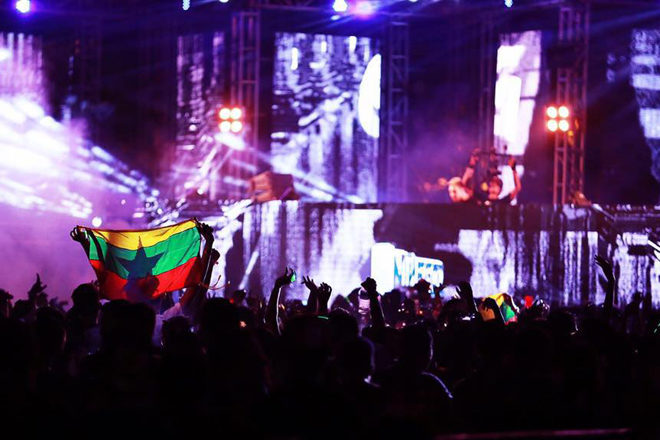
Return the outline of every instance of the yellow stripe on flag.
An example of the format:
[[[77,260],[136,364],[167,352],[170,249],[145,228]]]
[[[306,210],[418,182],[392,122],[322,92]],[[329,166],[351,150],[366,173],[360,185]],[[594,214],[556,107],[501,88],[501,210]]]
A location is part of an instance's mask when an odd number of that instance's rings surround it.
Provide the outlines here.
[[[140,247],[149,247],[169,239],[171,236],[190,229],[196,227],[196,223],[192,219],[178,224],[150,230],[124,231],[89,229],[96,235],[106,240],[106,242],[120,248],[131,250],[136,250]]]

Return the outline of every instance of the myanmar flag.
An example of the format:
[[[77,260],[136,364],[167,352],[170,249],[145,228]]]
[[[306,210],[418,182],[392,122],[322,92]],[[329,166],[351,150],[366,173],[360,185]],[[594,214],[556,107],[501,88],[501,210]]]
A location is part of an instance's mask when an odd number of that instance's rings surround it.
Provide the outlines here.
[[[189,220],[175,225],[146,230],[107,230],[84,228],[90,243],[88,258],[97,275],[102,297],[109,299],[127,299],[133,301],[152,299],[164,293],[194,285],[200,282],[202,274],[200,258],[200,249],[201,239],[195,220]]]
[[[497,294],[488,296],[488,298],[494,299],[499,307],[501,312],[504,319],[505,324],[512,322],[517,321],[517,310],[514,303],[512,298],[508,294],[504,293],[499,293]]]

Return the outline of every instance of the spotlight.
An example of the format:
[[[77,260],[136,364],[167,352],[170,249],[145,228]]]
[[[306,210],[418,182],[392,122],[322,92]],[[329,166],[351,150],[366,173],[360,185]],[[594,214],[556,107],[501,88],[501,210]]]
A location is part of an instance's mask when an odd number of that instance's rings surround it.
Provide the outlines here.
[[[556,132],[558,128],[558,124],[556,120],[554,119],[552,119],[547,121],[547,129],[552,132]]]
[[[97,216],[92,219],[92,226],[95,228],[97,228],[101,226],[102,224],[102,218]]]
[[[236,107],[232,109],[231,108],[230,115],[231,119],[237,120],[241,118],[243,114],[241,109],[237,107]]]
[[[558,126],[559,130],[563,132],[566,132],[570,129],[568,121],[564,119],[563,119],[559,121]]]
[[[370,15],[374,12],[372,4],[368,1],[359,1],[359,2],[355,4],[354,10],[354,14],[361,16],[365,16],[365,17]]]
[[[346,12],[348,9],[348,3],[344,0],[334,0],[333,5],[333,10],[336,12]]]
[[[182,9],[185,11],[189,10],[190,6],[190,1],[192,0],[182,0]]]
[[[560,118],[564,118],[564,119],[569,117],[570,113],[569,109],[565,106],[560,106],[558,109],[558,114]]]
[[[19,12],[23,14],[26,14],[30,12],[31,8],[31,4],[30,0],[17,0],[15,4],[15,9]]]
[[[226,107],[222,107],[218,114],[220,119],[225,120],[230,119],[228,118],[232,117],[232,110]]]
[[[231,130],[232,124],[231,122],[227,121],[222,121],[219,125],[219,130],[224,133],[228,132]]]
[[[222,3],[226,3],[225,4],[229,2],[229,0],[219,0],[221,4]]]
[[[513,6],[513,0],[504,0],[504,3],[505,7],[510,8]]]
[[[243,128],[243,125],[241,121],[235,121],[231,123],[231,131],[235,133],[236,133],[240,132]]]
[[[557,118],[558,112],[557,108],[553,106],[551,106],[546,109],[546,114],[549,118],[553,118],[551,119]]]

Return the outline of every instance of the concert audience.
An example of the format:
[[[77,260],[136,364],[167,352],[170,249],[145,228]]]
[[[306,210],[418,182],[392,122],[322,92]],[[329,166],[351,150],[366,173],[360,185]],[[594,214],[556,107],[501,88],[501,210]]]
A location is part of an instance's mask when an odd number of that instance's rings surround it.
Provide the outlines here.
[[[13,296],[0,289],[0,412],[5,427],[14,426],[25,436],[46,434],[112,436],[148,433],[154,438],[208,435],[248,438],[426,438],[450,433],[517,432],[518,438],[535,436],[523,431],[627,428],[617,437],[655,437],[659,434],[652,420],[660,404],[660,336],[649,296],[640,294],[620,310],[613,307],[614,276],[609,262],[597,259],[606,277],[606,304],[550,310],[542,300],[520,304],[520,313],[505,324],[500,307],[493,299],[476,299],[468,282],[459,284],[457,297],[445,301],[424,281],[413,289],[379,293],[374,279],[367,278],[353,295],[369,299],[368,316],[361,315],[356,299],[339,297],[329,306],[332,288],[303,277],[310,299],[304,308],[281,298],[294,276],[289,268],[277,281],[265,304],[258,292],[237,291],[229,298],[208,298],[204,287],[189,293],[180,313],[163,321],[157,345],[152,342],[160,311],[154,305],[117,300],[103,303],[94,284],[82,284],[72,292],[72,306],[66,313],[59,303],[49,301],[39,277],[25,299],[12,303]]]

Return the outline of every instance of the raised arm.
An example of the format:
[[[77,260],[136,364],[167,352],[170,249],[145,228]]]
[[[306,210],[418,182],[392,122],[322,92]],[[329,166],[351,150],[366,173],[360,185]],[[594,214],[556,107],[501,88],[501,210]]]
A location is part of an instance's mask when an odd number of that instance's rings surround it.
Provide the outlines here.
[[[597,255],[595,258],[597,264],[601,269],[606,278],[605,291],[605,300],[603,309],[605,319],[609,322],[611,317],[613,308],[615,284],[616,282],[613,271],[612,264],[603,257]]]
[[[465,170],[463,175],[461,181],[463,185],[467,186],[470,181],[474,175],[476,165],[478,161],[479,155],[479,149],[475,149],[472,153],[470,157],[468,165]]]
[[[84,228],[79,226],[75,226],[70,233],[70,237],[75,241],[80,243],[84,250],[87,256],[89,256],[90,244],[89,238]]]
[[[213,266],[220,256],[218,252],[212,248],[214,241],[213,228],[204,223],[198,223],[197,227],[200,235],[204,238],[205,242],[200,264],[202,271],[202,278],[200,283],[195,286],[188,287],[179,301],[180,304],[183,309],[185,314],[189,316],[196,316],[196,311],[200,308],[209,286],[213,270]]]
[[[328,315],[328,304],[332,291],[332,287],[325,283],[321,283],[321,285],[319,286],[317,299],[318,303],[318,315]]]
[[[276,279],[268,301],[265,316],[265,322],[266,328],[276,334],[280,334],[280,325],[278,311],[279,299],[282,287],[290,284],[295,273],[292,269],[286,268],[285,273]]]
[[[522,188],[521,182],[518,174],[516,168],[516,162],[514,158],[510,156],[509,162],[509,166],[511,167],[513,175],[514,181],[514,189],[511,191],[510,196],[511,200],[514,200],[521,190]]]
[[[385,321],[382,309],[378,296],[376,281],[372,278],[368,277],[361,285],[367,293],[369,299],[371,323],[374,329],[385,329]]]
[[[308,288],[309,292],[308,300],[306,308],[307,312],[311,314],[315,314],[318,313],[318,287],[313,280],[308,276],[303,278],[303,284]]]

